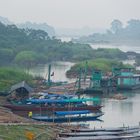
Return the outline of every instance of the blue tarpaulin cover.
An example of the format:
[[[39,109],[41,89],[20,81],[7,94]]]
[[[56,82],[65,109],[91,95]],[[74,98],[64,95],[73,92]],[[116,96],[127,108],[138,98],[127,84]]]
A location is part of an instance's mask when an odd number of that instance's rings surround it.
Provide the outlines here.
[[[92,112],[88,110],[81,110],[79,111],[56,111],[55,114],[58,115],[68,115],[81,114],[87,114]]]
[[[25,101],[38,104],[41,103],[39,104],[44,103],[77,103],[89,101],[100,101],[100,99],[98,98],[85,98],[81,99],[28,99]]]

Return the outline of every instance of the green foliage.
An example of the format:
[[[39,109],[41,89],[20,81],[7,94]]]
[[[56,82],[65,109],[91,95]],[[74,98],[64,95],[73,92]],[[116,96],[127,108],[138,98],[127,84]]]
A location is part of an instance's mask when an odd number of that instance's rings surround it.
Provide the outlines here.
[[[0,65],[5,64],[12,64],[12,63],[28,67],[35,65],[39,63],[45,63],[48,61],[78,61],[89,60],[95,58],[100,58],[121,59],[125,59],[127,58],[126,54],[118,49],[99,49],[95,50],[90,47],[90,45],[70,42],[62,42],[59,40],[54,38],[50,39],[47,33],[41,30],[26,29],[19,29],[14,25],[7,25],[7,26],[0,23]]]
[[[6,140],[29,140],[28,136],[27,138],[27,133],[31,133],[34,134],[35,137],[38,137],[34,139],[39,140],[50,140],[55,139],[56,134],[55,133],[53,129],[54,128],[52,128],[48,125],[37,125],[31,124],[29,125],[0,125],[0,132],[1,136],[0,138]]]
[[[9,90],[9,89],[12,85],[22,81],[25,81],[31,84],[33,79],[34,78],[30,75],[21,70],[13,68],[5,67],[1,68],[0,69],[0,91],[5,91]]]
[[[80,67],[84,72],[85,67],[87,66],[87,70],[88,74],[91,74],[94,69],[98,69],[102,71],[103,72],[113,71],[112,70],[112,68],[115,67],[126,67],[130,66],[129,67],[131,66],[127,64],[128,65],[125,65],[121,62],[119,62],[115,60],[113,60],[101,58],[102,59],[99,59],[91,60],[84,62],[86,61],[80,62],[71,67],[71,68],[68,72],[67,70],[67,75],[70,76],[72,75],[70,74],[74,74],[78,75],[79,73]],[[87,62],[87,64],[85,63]]]
[[[105,48],[100,48],[95,51],[95,56],[94,54],[95,58],[102,58],[117,59],[119,60],[122,59],[120,60],[125,59],[127,58],[127,54],[126,54],[120,50],[116,48],[109,48],[103,49]]]
[[[15,62],[18,64],[27,66],[31,66],[37,63],[38,59],[37,60],[38,56],[35,52],[31,51],[22,51],[18,53],[15,58]]]
[[[1,64],[7,62],[11,62],[11,61],[14,57],[14,53],[12,49],[9,49],[5,48],[7,49],[3,48],[1,49],[0,47],[0,62]]]
[[[92,49],[89,45],[85,45],[77,43],[67,42],[69,43],[63,42],[59,40],[54,38],[50,39],[47,33],[41,30],[26,29],[19,29],[14,25],[9,25],[7,26],[0,23],[0,53],[2,57],[2,61],[11,63],[13,62],[18,64],[30,66],[39,63],[45,63],[48,61],[57,61],[61,60],[64,61],[83,60],[88,59],[92,57]]]

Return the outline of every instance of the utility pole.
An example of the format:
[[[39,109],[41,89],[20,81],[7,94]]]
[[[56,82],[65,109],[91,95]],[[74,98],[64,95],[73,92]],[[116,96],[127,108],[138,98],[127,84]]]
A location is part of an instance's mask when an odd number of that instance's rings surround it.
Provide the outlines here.
[[[87,72],[88,66],[88,62],[86,60],[85,64],[84,75],[84,84],[86,81]]]
[[[82,70],[81,67],[79,71],[78,84],[78,92],[81,88],[81,80]]]
[[[51,78],[50,80],[51,72],[51,64],[49,64],[48,69],[48,86],[52,85],[51,84]]]

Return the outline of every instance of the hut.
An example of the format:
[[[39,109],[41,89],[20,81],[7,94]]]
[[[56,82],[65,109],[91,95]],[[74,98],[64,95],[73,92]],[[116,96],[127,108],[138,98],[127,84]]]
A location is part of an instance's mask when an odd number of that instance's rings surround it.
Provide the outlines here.
[[[28,98],[30,93],[33,92],[33,88],[32,88],[24,81],[21,82],[12,86],[9,92],[9,97],[12,98],[20,100],[23,99]]]

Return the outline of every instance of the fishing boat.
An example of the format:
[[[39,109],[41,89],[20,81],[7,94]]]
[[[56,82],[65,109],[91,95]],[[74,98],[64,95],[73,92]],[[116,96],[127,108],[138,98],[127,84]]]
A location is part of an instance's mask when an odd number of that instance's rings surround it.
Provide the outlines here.
[[[57,140],[140,140],[140,134],[136,134],[134,135],[117,136],[110,135],[104,136],[93,136],[79,137],[68,137],[62,138],[64,137],[57,138]]]
[[[72,133],[60,133],[58,138],[56,139],[59,140],[139,140],[140,138],[140,133],[139,135],[140,127],[140,126],[136,126],[134,127],[126,127],[110,128],[93,129],[77,129],[73,131],[72,129],[71,132]]]
[[[87,99],[59,99],[55,100],[49,99],[28,99],[26,104],[6,104],[2,106],[10,109],[13,111],[60,111],[77,110],[88,110],[97,111],[101,109],[102,105],[95,104],[93,105],[88,105],[83,103],[83,102],[92,101],[99,102],[99,99],[97,98],[91,98]]]
[[[76,129],[72,129],[70,133],[65,133],[67,132],[61,133],[60,132],[58,139],[56,140],[126,140],[124,139],[129,140],[139,140],[140,138],[140,133],[139,135],[140,127],[140,126],[136,126],[132,127],[124,127],[110,128],[90,129],[82,129],[84,128]]]
[[[139,129],[132,130],[130,129],[131,130],[127,129],[129,130],[120,131],[114,132],[116,131],[112,132],[106,131],[90,132],[82,132],[74,133],[76,132],[70,133],[60,133],[59,136],[62,137],[78,137],[93,136],[101,136],[112,135],[117,136],[121,135],[125,135],[137,133],[140,131]]]
[[[83,105],[79,106],[73,105],[69,106],[67,105],[63,106],[63,105],[58,106],[56,105],[52,106],[48,105],[41,105],[29,104],[31,105],[27,104],[23,105],[13,104],[6,104],[2,106],[10,109],[13,111],[61,111],[76,110],[90,110],[97,111],[101,109],[103,107],[100,105],[95,105],[97,106],[93,105]]]
[[[110,127],[112,128],[101,128],[87,129],[88,128],[84,129],[85,128],[79,129],[71,129],[72,132],[117,132],[129,130],[140,130],[140,126],[128,127],[123,126],[125,127],[120,127],[114,128]]]
[[[103,115],[103,113],[93,113],[87,110],[83,110],[81,111],[64,111],[66,112],[61,111],[55,112],[55,116],[33,116],[32,119],[40,121],[53,122],[58,123],[67,122],[71,122],[86,121],[91,121],[95,120],[99,117]]]

